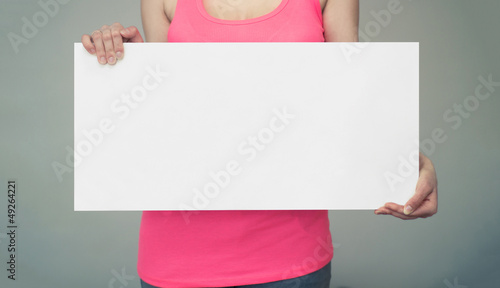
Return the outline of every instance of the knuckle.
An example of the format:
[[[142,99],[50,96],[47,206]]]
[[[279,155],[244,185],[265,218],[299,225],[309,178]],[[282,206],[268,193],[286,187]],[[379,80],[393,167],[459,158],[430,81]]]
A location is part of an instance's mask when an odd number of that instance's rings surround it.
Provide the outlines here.
[[[111,33],[112,37],[115,38],[121,38],[121,35],[119,31],[117,30],[113,30]]]
[[[109,33],[104,33],[102,37],[104,41],[108,41],[111,40],[111,34]]]

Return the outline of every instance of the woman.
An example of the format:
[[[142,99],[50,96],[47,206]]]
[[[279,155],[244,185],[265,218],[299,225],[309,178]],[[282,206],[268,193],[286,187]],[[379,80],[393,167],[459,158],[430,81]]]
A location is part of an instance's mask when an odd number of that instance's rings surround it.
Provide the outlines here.
[[[333,249],[329,227],[328,210],[298,211],[281,211],[200,211],[185,221],[181,211],[143,211],[139,238],[138,269],[142,287],[257,287],[266,288],[289,287],[329,287]],[[358,0],[141,0],[142,21],[147,42],[358,42]],[[412,219],[431,216],[437,212],[437,182],[434,167],[428,158],[420,154],[420,174],[415,195],[405,206],[389,203],[375,210],[375,214],[391,215],[403,219]],[[134,25],[125,29],[121,24],[115,23],[110,26],[105,25],[91,34],[82,36],[82,43],[89,53],[95,54],[100,63],[113,65],[124,56],[123,42],[143,42],[143,38]]]

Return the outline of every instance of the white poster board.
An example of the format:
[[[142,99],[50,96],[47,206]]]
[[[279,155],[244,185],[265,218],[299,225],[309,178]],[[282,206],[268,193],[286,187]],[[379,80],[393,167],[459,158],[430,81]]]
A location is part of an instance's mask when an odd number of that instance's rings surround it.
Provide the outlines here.
[[[390,201],[403,204],[413,195],[418,177],[419,122],[419,43],[363,43],[362,47],[352,43],[275,43],[125,43],[125,57],[115,65],[102,65],[77,42],[74,47],[75,66],[74,211],[161,210],[261,210],[318,209],[375,209]]]

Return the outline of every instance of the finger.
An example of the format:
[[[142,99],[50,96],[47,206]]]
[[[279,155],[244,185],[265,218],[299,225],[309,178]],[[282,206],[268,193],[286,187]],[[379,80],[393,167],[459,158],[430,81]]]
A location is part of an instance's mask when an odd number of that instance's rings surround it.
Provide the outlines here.
[[[389,215],[391,211],[388,209],[384,207],[381,207],[377,209],[374,212],[374,214],[379,215]]]
[[[387,202],[383,207],[393,211],[404,214],[403,212],[404,208],[403,205],[400,205],[396,203],[392,202]]]
[[[94,43],[96,50],[96,55],[98,60],[100,64],[106,64],[106,58],[104,46],[102,38],[102,34],[101,31],[97,30],[91,34],[93,43]]]
[[[401,219],[404,220],[416,219],[418,217],[412,216],[408,216],[390,209],[385,207],[383,207],[378,209],[377,209],[375,214],[378,215],[390,215]]]
[[[114,46],[114,51],[117,59],[122,59],[124,54],[123,38],[122,37],[119,31],[120,30],[112,30],[112,32],[111,33]]]
[[[413,218],[426,218],[435,214],[436,212],[436,205],[437,201],[434,201],[434,202],[430,199],[425,199],[418,208],[413,211],[410,215],[406,214],[402,205],[400,205],[393,203],[387,203],[385,207],[383,207],[395,213],[412,217]]]
[[[112,40],[113,46],[113,54],[109,59],[109,63],[113,65],[114,64],[115,64],[117,60],[122,58],[123,56],[123,42],[122,37],[119,31],[120,30],[112,29],[110,33],[111,33]]]
[[[114,46],[114,51],[117,59],[122,59],[124,54],[123,38],[120,32],[123,28],[123,26],[122,25],[118,23],[114,23],[112,26],[111,31],[112,38]]]
[[[105,54],[106,59],[109,64],[114,64],[116,60],[114,50],[114,45],[111,33],[111,31],[109,28],[102,31],[102,36],[104,44]]]
[[[394,207],[398,205],[398,204],[391,202],[389,202],[385,203],[385,204],[374,211],[375,214],[380,214],[377,212],[388,211],[387,209],[392,210],[394,210],[389,208],[390,207],[393,205],[394,205]]]
[[[92,43],[90,35],[86,34],[84,34],[81,39],[81,41],[85,49],[91,54],[95,54],[96,50],[94,44]]]
[[[431,193],[428,198],[423,201],[421,206],[419,207],[412,213],[410,215],[418,217],[425,218],[429,217],[437,213],[437,189]]]
[[[417,182],[415,194],[409,199],[405,205],[404,212],[406,215],[410,215],[415,209],[421,205],[424,200],[429,196],[435,187],[434,174],[429,172],[430,171],[424,168],[421,171]]]
[[[135,43],[140,42],[144,42],[142,37],[138,30],[138,28],[134,26],[131,26],[124,29],[119,32],[123,35],[122,36],[126,38],[126,42],[131,42]]]

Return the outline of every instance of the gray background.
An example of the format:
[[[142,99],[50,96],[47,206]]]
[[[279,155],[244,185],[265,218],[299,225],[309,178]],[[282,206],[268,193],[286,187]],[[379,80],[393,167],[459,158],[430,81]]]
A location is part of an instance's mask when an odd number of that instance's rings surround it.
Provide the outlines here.
[[[419,1],[401,0],[403,10],[369,40],[380,42],[420,42],[420,140],[430,137],[434,128],[442,128],[448,139],[428,155],[436,166],[439,184],[439,212],[432,218],[406,221],[389,216],[375,216],[372,211],[330,211],[332,236],[336,247],[333,263],[332,287],[498,287],[500,283],[500,132],[500,87],[461,123],[456,131],[443,118],[444,112],[474,93],[480,74],[500,82],[500,16],[500,1]],[[21,35],[22,17],[30,19],[41,9],[37,1],[1,0],[0,5],[0,92],[0,257],[0,287],[109,287],[110,281],[115,281],[113,287],[139,287],[136,265],[140,212],[73,212],[73,178],[70,172],[59,182],[50,166],[53,161],[64,163],[66,154],[65,147],[73,144],[73,42],[79,42],[82,34],[116,21],[126,26],[135,25],[141,29],[139,0],[89,1],[69,1],[30,39],[15,52],[7,37],[10,32]],[[18,281],[7,280],[6,265],[7,247],[6,230],[6,180],[15,177],[18,182]],[[366,25],[375,20],[371,13],[386,9],[388,1],[365,1],[361,2],[360,31],[365,31]],[[120,283],[118,275],[124,272],[128,278]]]

